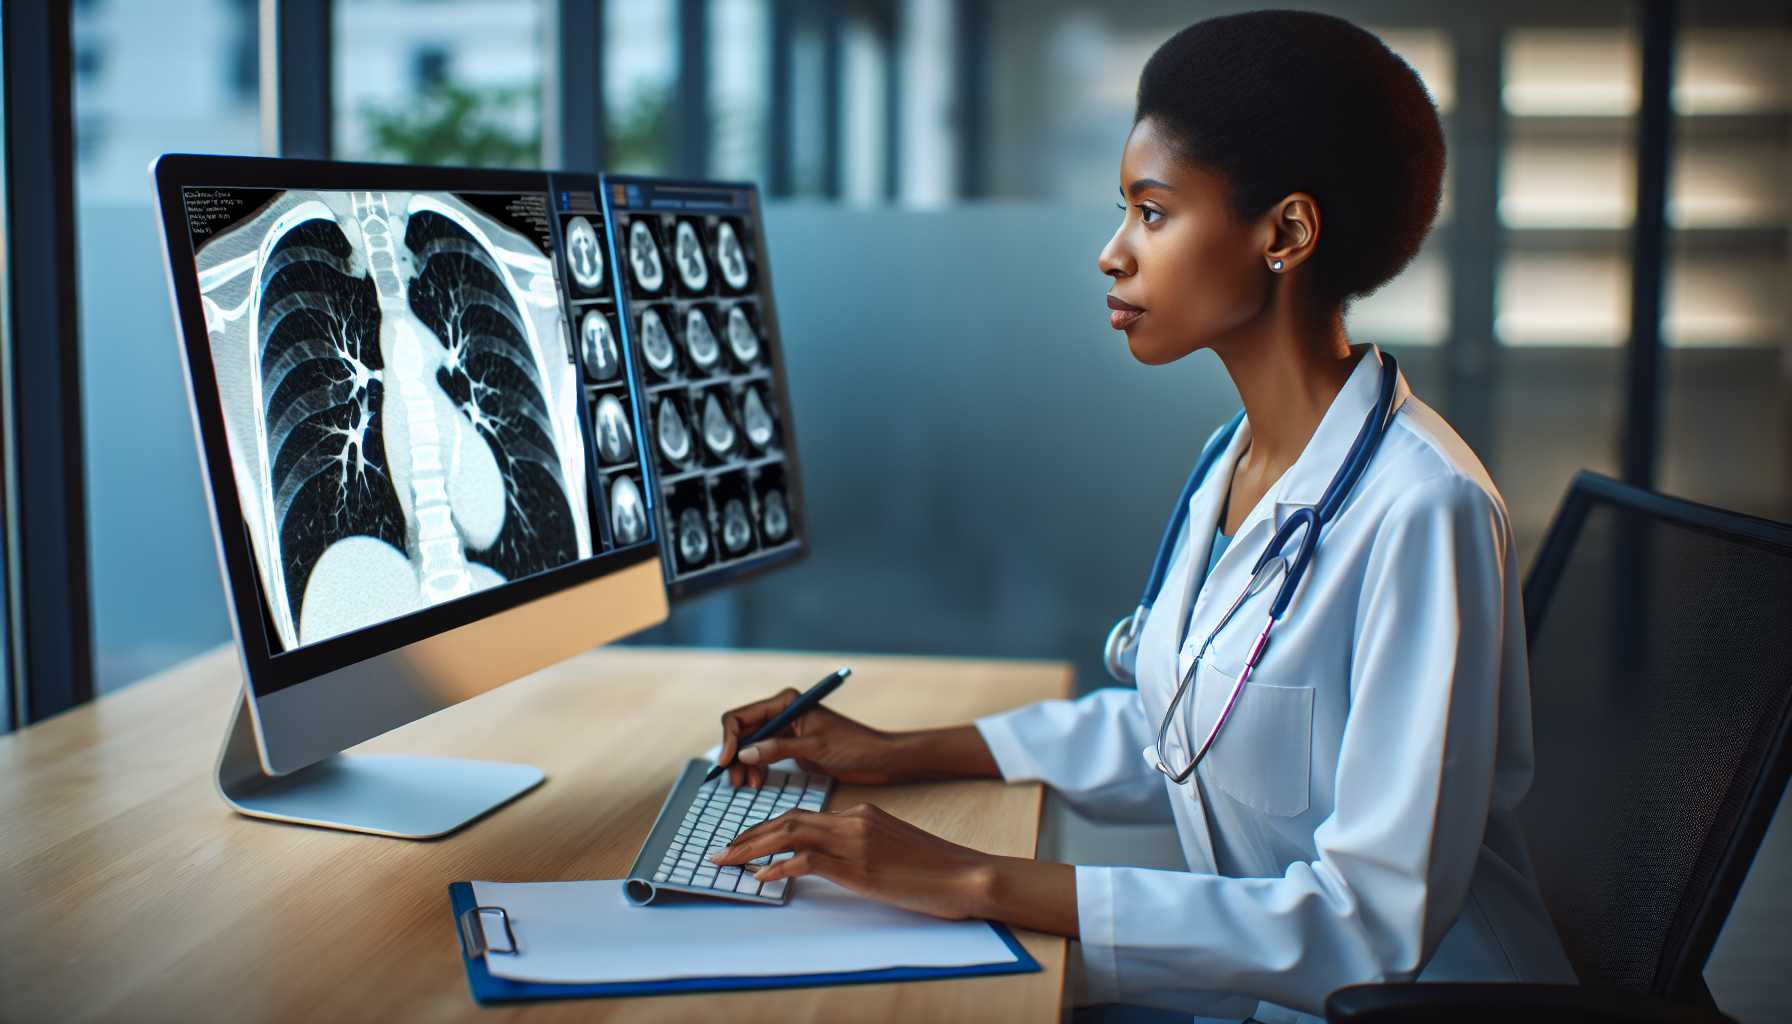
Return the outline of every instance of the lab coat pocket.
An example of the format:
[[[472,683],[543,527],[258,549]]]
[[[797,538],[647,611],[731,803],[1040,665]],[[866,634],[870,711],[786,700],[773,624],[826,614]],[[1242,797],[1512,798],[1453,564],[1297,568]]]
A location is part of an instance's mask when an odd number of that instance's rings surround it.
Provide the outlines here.
[[[1309,805],[1314,690],[1310,687],[1290,687],[1249,680],[1241,692],[1204,765],[1204,775],[1223,792],[1243,804],[1273,816],[1292,817],[1304,813]],[[1203,664],[1199,684],[1202,691],[1197,701],[1197,720],[1209,727],[1223,706],[1236,676]]]

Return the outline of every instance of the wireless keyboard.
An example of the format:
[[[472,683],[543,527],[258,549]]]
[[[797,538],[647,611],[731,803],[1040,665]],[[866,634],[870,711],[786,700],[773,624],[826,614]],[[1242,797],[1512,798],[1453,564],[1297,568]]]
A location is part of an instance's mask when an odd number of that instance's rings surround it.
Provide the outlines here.
[[[704,777],[714,765],[707,759],[690,760],[668,795],[626,880],[625,891],[631,903],[645,906],[664,891],[774,905],[785,903],[790,893],[790,878],[761,884],[751,873],[765,864],[792,856],[789,852],[759,858],[747,864],[721,867],[708,860],[742,831],[791,809],[821,811],[831,790],[833,779],[792,770],[771,770],[761,788],[734,787],[726,774],[706,783]]]

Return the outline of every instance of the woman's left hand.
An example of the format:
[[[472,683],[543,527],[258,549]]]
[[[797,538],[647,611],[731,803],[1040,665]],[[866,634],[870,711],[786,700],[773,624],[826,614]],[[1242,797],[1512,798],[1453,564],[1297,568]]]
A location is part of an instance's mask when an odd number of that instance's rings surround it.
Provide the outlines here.
[[[994,869],[992,856],[943,840],[866,803],[838,812],[791,811],[740,833],[726,850],[712,858],[719,865],[746,865],[749,861],[787,851],[795,855],[760,867],[755,877],[765,881],[815,874],[866,896],[904,908],[944,918],[983,916],[981,902]]]

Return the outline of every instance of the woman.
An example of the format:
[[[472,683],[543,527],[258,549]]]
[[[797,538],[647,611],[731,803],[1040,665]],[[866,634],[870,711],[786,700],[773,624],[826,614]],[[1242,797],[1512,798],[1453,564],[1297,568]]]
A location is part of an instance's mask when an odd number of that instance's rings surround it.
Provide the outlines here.
[[[1206,733],[1246,658],[1274,588],[1258,597],[1196,658],[1280,523],[1320,499],[1377,400],[1384,359],[1375,347],[1350,344],[1343,327],[1344,304],[1385,284],[1412,258],[1437,213],[1445,151],[1436,111],[1414,72],[1373,36],[1339,19],[1310,13],[1262,12],[1201,21],[1167,41],[1145,66],[1121,167],[1123,223],[1100,255],[1113,323],[1140,362],[1158,366],[1212,348],[1237,387],[1246,415],[1195,494],[1162,593],[1137,645],[1138,688],[1038,704],[955,728],[889,735],[822,709],[803,717],[789,734],[737,752],[737,739],[787,705],[795,690],[726,714],[721,758],[737,782],[756,783],[780,757],[855,784],[966,777],[1043,780],[1078,807],[1107,818],[1174,819],[1190,866],[1188,872],[1068,865],[995,857],[947,843],[870,807],[782,817],[742,834],[720,860],[734,865],[780,850],[798,851],[758,877],[818,874],[881,900],[942,916],[977,916],[1080,939],[1086,1002],[1130,1002],[1277,1021],[1321,1012],[1326,993],[1345,984],[1398,979],[1573,981],[1531,875],[1514,811],[1531,778],[1528,681],[1520,595],[1506,510],[1484,469],[1449,427],[1394,377],[1393,416],[1379,447],[1333,521],[1273,640],[1208,756],[1187,780],[1153,771],[1158,726],[1184,673],[1196,672],[1177,736]]]

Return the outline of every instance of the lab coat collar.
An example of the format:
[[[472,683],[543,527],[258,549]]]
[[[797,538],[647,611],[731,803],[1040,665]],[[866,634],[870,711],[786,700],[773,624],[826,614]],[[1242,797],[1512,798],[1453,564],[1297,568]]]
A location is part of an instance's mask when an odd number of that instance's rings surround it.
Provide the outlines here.
[[[1204,572],[1236,465],[1252,438],[1248,417],[1242,421],[1226,449],[1189,502],[1188,527],[1189,562],[1177,583],[1176,621],[1180,626],[1190,623],[1191,613],[1203,600],[1196,583],[1228,574],[1234,561],[1244,558],[1249,565],[1268,542],[1269,538],[1298,508],[1316,506],[1348,453],[1365,417],[1374,409],[1383,365],[1379,348],[1371,344],[1353,347],[1363,353],[1302,453],[1245,517],[1211,576]],[[1397,411],[1411,393],[1402,373],[1397,376],[1393,404]],[[1189,637],[1179,629],[1183,641]]]
[[[1250,441],[1249,425],[1247,420],[1241,422],[1223,453],[1210,468],[1206,478],[1190,498],[1187,521],[1189,557],[1186,569],[1178,581],[1177,624],[1186,624],[1197,595],[1197,576],[1204,579],[1214,539],[1230,488],[1230,481],[1238,460]],[[1246,534],[1246,527],[1241,527],[1233,539]],[[1222,558],[1232,555],[1233,545]]]
[[[1285,520],[1299,508],[1316,506],[1347,456],[1363,422],[1375,406],[1383,364],[1380,349],[1373,344],[1352,347],[1363,353],[1345,384],[1331,404],[1302,453],[1240,526],[1239,535],[1245,535],[1258,521],[1273,514],[1275,527],[1279,529]],[[1397,373],[1393,403],[1397,411],[1411,393],[1403,374]],[[1248,418],[1241,426],[1240,434],[1248,432]]]

